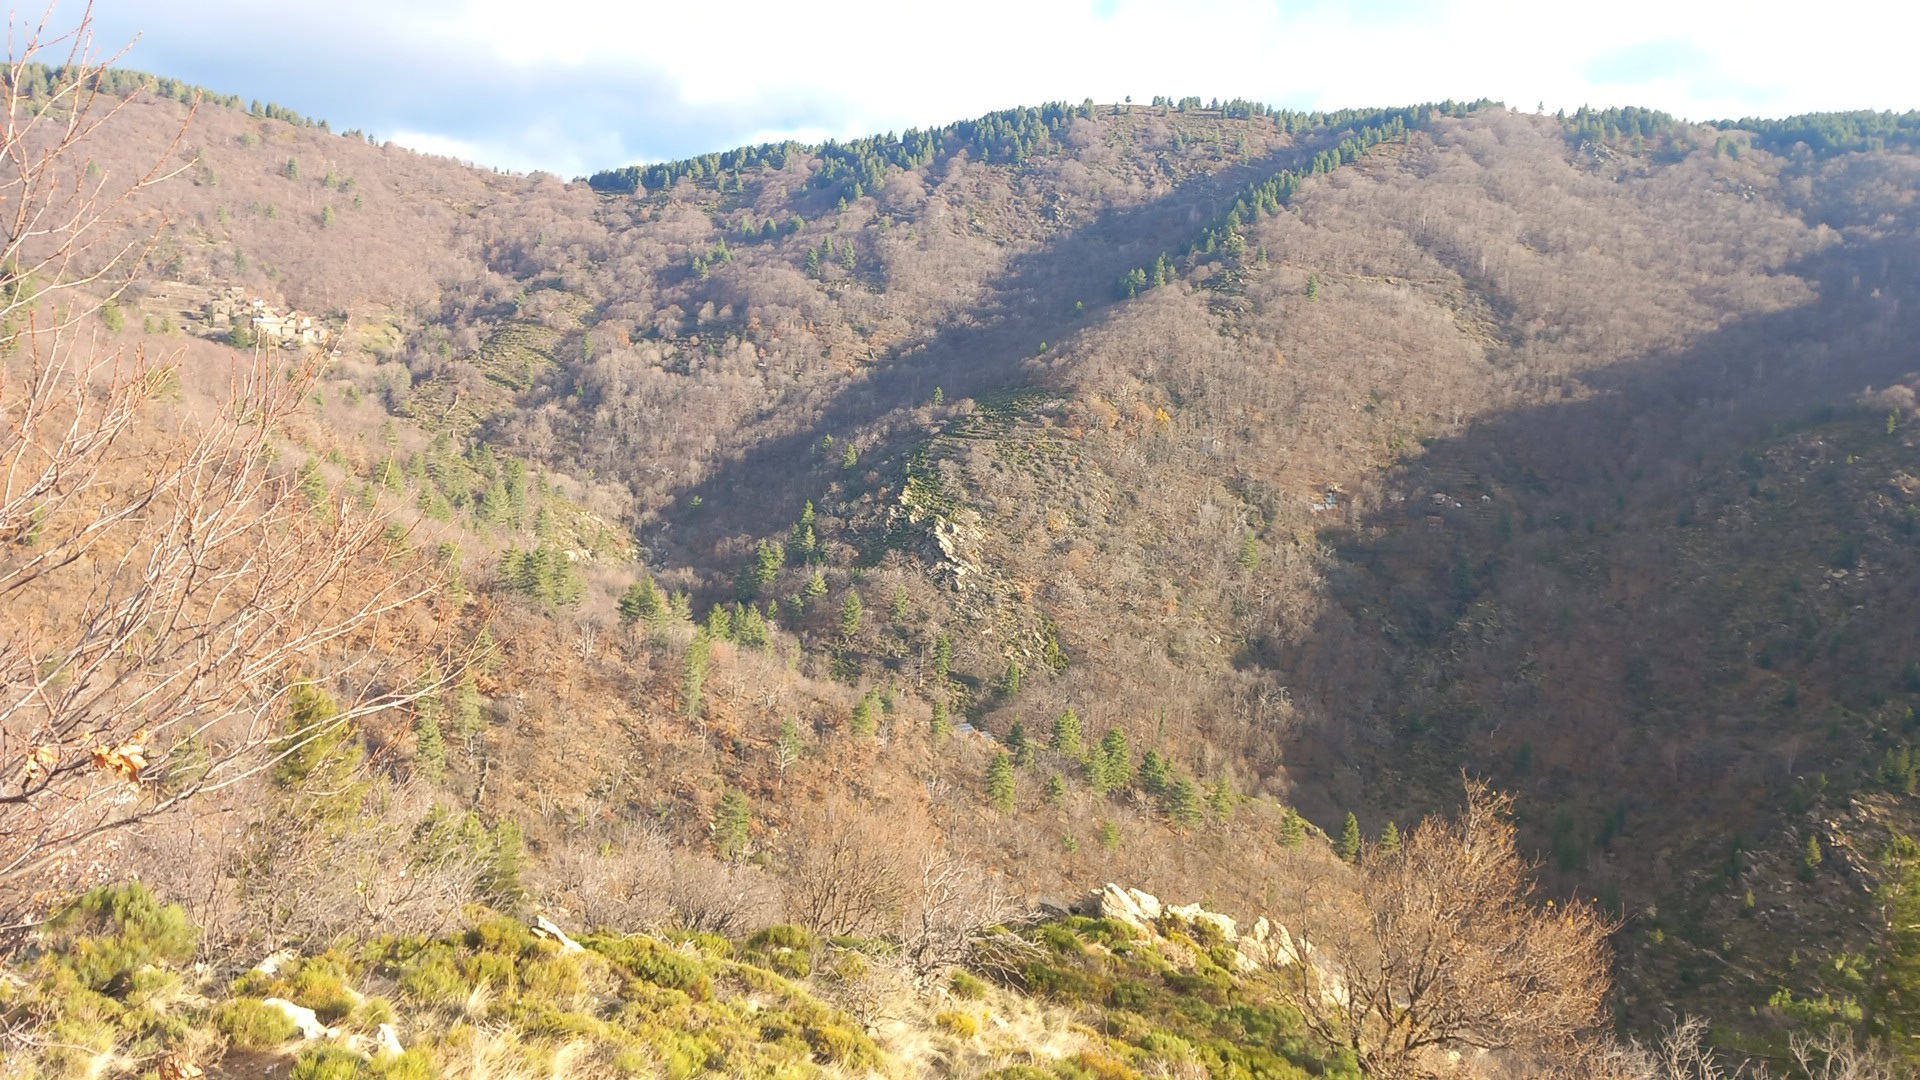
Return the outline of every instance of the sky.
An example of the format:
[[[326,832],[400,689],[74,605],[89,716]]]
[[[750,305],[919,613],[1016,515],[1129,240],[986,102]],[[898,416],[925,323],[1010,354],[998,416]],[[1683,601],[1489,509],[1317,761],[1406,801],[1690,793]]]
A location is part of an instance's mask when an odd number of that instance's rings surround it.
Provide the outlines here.
[[[1319,109],[1489,97],[1522,109],[1641,104],[1695,120],[1827,110],[1920,108],[1911,42],[1920,38],[1920,5],[1879,0],[1832,0],[1816,5],[1710,0],[1185,0],[969,0],[965,3],[633,0],[95,0],[94,38],[105,53],[129,45],[122,64],[272,103],[424,151],[515,171],[545,170],[565,177],[789,137],[813,141],[930,126],[1048,100],[1146,101],[1155,95],[1246,98],[1288,108]],[[76,21],[80,0],[60,0],[54,23]]]

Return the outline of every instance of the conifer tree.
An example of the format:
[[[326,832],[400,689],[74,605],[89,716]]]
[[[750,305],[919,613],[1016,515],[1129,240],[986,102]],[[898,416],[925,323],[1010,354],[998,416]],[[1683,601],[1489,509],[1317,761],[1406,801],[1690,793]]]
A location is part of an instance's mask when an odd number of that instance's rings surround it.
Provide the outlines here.
[[[851,639],[858,633],[863,615],[863,606],[857,591],[849,587],[843,605],[840,620],[840,631],[843,639]]]
[[[751,811],[745,792],[730,787],[722,797],[710,826],[716,852],[723,861],[732,862],[744,855],[748,847],[751,822]]]
[[[1198,789],[1191,779],[1182,777],[1167,785],[1164,801],[1167,813],[1175,823],[1184,827],[1194,827],[1203,820],[1202,805]]]
[[[446,747],[442,730],[439,723],[437,703],[430,698],[423,698],[418,702],[414,725],[415,743],[413,766],[415,774],[427,780],[437,780],[444,776],[446,769]]]
[[[682,706],[685,714],[689,720],[698,720],[704,715],[704,684],[711,652],[711,640],[703,629],[697,632],[687,648],[682,667]]]
[[[1081,723],[1075,711],[1069,707],[1055,720],[1049,742],[1050,748],[1056,752],[1072,758],[1079,758],[1083,752]]]
[[[1049,803],[1057,805],[1064,801],[1067,792],[1066,783],[1063,776],[1058,772],[1052,772],[1049,777],[1047,783],[1046,795]]]
[[[1016,721],[1010,730],[1007,740],[1007,745],[1014,758],[1015,764],[1021,766],[1031,765],[1034,758],[1034,750],[1027,736],[1023,723]]]
[[[1358,863],[1361,850],[1361,831],[1356,815],[1352,812],[1347,812],[1341,835],[1336,845],[1336,852],[1342,860],[1351,863]]]
[[[631,626],[643,620],[651,624],[664,609],[665,599],[649,574],[629,586],[619,601],[619,611],[624,625]]]
[[[936,700],[932,705],[930,721],[930,736],[937,742],[943,740],[951,734],[953,726],[947,706],[944,701]]]
[[[951,670],[952,656],[952,644],[950,638],[944,634],[936,636],[933,652],[934,676],[936,680],[943,681],[949,676]]]
[[[1151,795],[1158,796],[1167,791],[1174,770],[1171,761],[1161,755],[1155,750],[1149,749],[1143,756],[1139,770],[1142,787]]]
[[[1279,829],[1279,839],[1284,848],[1297,848],[1306,841],[1306,830],[1304,821],[1293,807],[1286,807],[1283,813]]]
[[[817,552],[818,544],[815,528],[816,515],[813,503],[809,500],[805,503],[801,516],[791,530],[786,545],[786,557],[797,566],[811,561]]]
[[[995,755],[990,764],[986,780],[987,791],[991,805],[997,810],[1003,813],[1011,812],[1015,804],[1017,782],[1012,757],[1003,751]]]
[[[710,610],[705,625],[705,631],[708,637],[714,640],[733,640],[732,613],[726,605],[716,604]]]
[[[1232,817],[1238,802],[1238,797],[1229,778],[1224,776],[1209,789],[1207,801],[1209,808],[1220,821],[1225,822]]]
[[[862,697],[856,705],[850,718],[849,729],[854,735],[874,735],[877,729],[877,723],[875,715],[875,702],[873,694],[869,693]]]
[[[759,609],[750,604],[743,606],[736,604],[732,621],[734,640],[743,646],[756,649],[763,649],[769,644],[770,632],[768,622]]]
[[[1402,839],[1395,823],[1390,820],[1383,830],[1377,849],[1382,856],[1391,857],[1399,853],[1402,846]]]
[[[1098,778],[1096,785],[1097,789],[1104,792],[1129,786],[1133,779],[1133,766],[1128,739],[1124,730],[1116,727],[1109,730],[1102,740],[1095,761]]]

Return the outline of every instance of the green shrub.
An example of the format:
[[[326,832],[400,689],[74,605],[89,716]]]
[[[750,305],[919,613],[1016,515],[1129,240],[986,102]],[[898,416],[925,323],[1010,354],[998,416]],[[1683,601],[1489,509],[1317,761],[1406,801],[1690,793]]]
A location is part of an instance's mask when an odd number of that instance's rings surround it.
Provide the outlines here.
[[[966,1012],[958,1010],[943,1010],[936,1015],[935,1022],[939,1028],[961,1038],[971,1038],[979,1034],[979,1024],[976,1018]]]
[[[405,968],[399,980],[401,990],[421,1003],[431,1005],[452,1005],[464,1001],[471,988],[459,972],[453,950],[444,946],[433,946],[416,955]]]
[[[289,1080],[359,1080],[366,1059],[342,1046],[328,1043],[320,1043],[302,1050],[296,1059],[289,1074]]]
[[[644,936],[620,939],[601,939],[594,947],[611,962],[632,976],[663,987],[685,991],[699,1001],[711,996],[711,984],[700,961]],[[703,983],[707,986],[704,994],[693,992]]]
[[[392,1003],[384,997],[377,997],[366,998],[355,1012],[353,1018],[355,1023],[364,1028],[377,1028],[380,1024],[393,1022],[395,1015]]]
[[[805,927],[791,924],[779,924],[764,928],[748,938],[746,944],[748,948],[758,950],[788,949],[811,950],[816,942],[815,935]]]
[[[1120,979],[1115,981],[1108,995],[1108,1003],[1115,1008],[1143,1011],[1150,1005],[1152,998],[1151,990],[1143,984],[1132,980]]]
[[[519,970],[522,995],[550,1001],[572,998],[586,991],[586,982],[579,965],[571,956],[555,955],[534,958],[521,964]]]
[[[949,981],[950,990],[958,997],[965,1000],[980,1000],[986,996],[987,984],[982,980],[963,970],[955,970]]]
[[[878,1064],[878,1050],[864,1034],[849,1028],[832,1024],[817,1024],[808,1029],[807,1038],[816,1055],[829,1063],[852,1069],[868,1068]]]
[[[405,1050],[399,1054],[376,1058],[368,1063],[365,1071],[368,1076],[381,1080],[433,1080],[437,1073],[430,1055],[420,1047]]]
[[[225,1001],[214,1011],[213,1020],[216,1028],[241,1048],[256,1050],[274,1047],[293,1039],[299,1032],[297,1025],[284,1011],[257,998],[242,997]]]
[[[186,962],[196,950],[199,933],[178,905],[160,903],[140,882],[128,882],[92,888],[59,911],[44,925],[54,963],[70,971],[87,988],[118,996],[131,988],[131,976],[144,966]]]

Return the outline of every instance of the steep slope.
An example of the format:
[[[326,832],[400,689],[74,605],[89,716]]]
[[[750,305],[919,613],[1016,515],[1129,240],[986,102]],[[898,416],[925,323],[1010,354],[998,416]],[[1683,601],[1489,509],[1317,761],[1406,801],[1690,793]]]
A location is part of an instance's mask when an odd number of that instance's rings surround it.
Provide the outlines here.
[[[1756,961],[1727,1001],[1763,1005],[1783,981],[1805,995],[1826,985],[1782,959],[1803,946],[1829,960],[1885,936],[1886,920],[1812,946],[1777,926],[1812,909],[1868,920],[1873,856],[1913,824],[1905,791],[1882,791],[1838,827],[1840,801],[1901,751],[1911,656],[1911,408],[1896,394],[1860,417],[1845,410],[1911,370],[1915,160],[1903,150],[1797,149],[1778,132],[1688,127],[1638,110],[1554,118],[1461,107],[1305,115],[1226,109],[1060,106],[853,149],[789,147],[634,173],[627,193],[498,175],[210,105],[195,121],[196,165],[157,195],[172,221],[135,307],[159,342],[228,285],[325,312],[347,333],[325,406],[341,470],[463,526],[471,582],[493,603],[498,658],[476,685],[482,717],[444,786],[492,815],[524,821],[538,851],[579,857],[659,828],[683,847],[706,847],[727,791],[748,793],[751,846],[779,882],[850,817],[902,861],[931,837],[1035,896],[1114,876],[1245,912],[1287,863],[1288,804],[1330,829],[1351,809],[1371,831],[1451,800],[1462,768],[1512,786],[1559,879],[1639,914],[1630,942],[1679,918],[1693,956],[1677,963],[1634,946],[1636,1019],[1698,991],[1723,928],[1786,882],[1816,811],[1826,848],[1862,851],[1853,886],[1817,875],[1812,901],[1744,922]],[[183,114],[159,101],[134,105],[111,162],[156,154]],[[615,601],[648,573],[677,598],[659,615],[622,618]],[[1115,731],[1154,773],[1116,783],[1094,746]],[[990,808],[986,780],[1003,750],[1015,764],[1011,812]],[[567,494],[544,516],[510,494],[522,483]],[[404,758],[412,733],[397,721],[376,734]],[[740,910],[790,905],[768,881]],[[1077,746],[1052,736],[1069,709],[1085,731]]]

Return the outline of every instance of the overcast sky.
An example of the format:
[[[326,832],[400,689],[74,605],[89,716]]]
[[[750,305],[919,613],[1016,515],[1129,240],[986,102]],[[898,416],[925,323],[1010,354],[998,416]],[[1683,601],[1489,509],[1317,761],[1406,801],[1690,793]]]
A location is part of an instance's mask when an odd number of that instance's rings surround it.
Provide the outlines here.
[[[570,178],[606,167],[671,158],[779,138],[848,137],[972,117],[994,109],[1049,100],[1145,101],[1155,94],[1244,97],[1293,108],[1393,105],[1446,98],[1492,97],[1521,108],[1637,103],[1698,120],[1836,109],[1920,107],[1913,43],[1920,35],[1920,4],[1845,0],[1793,5],[1713,0],[1613,0],[1570,4],[1539,0],[969,0],[957,3],[776,0],[693,2],[566,0],[97,0],[96,38],[103,47],[138,39],[123,63],[269,102],[429,151],[514,170],[546,169]],[[70,19],[81,4],[62,0]]]

